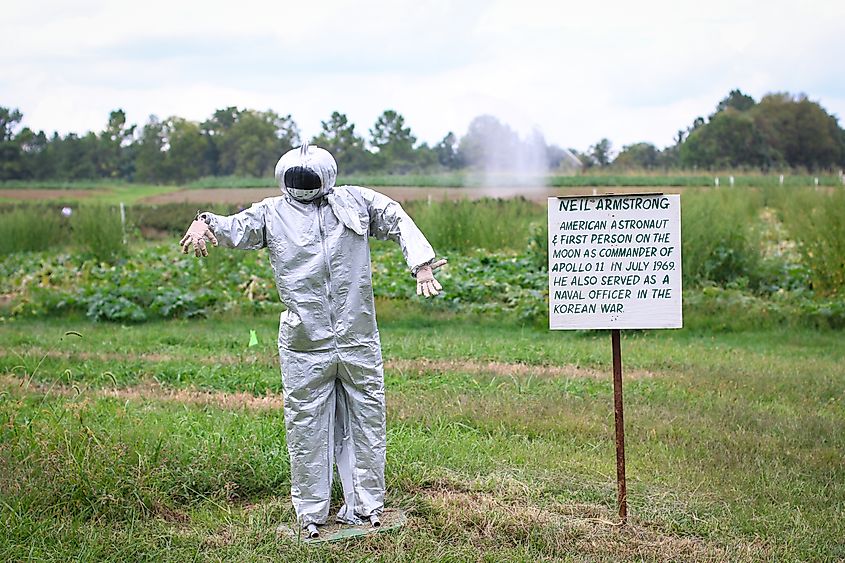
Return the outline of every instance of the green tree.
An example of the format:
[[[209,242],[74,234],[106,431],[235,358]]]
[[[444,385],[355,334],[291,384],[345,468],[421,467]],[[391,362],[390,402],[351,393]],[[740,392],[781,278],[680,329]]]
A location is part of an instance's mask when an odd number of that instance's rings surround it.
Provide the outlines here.
[[[349,122],[346,115],[335,111],[331,115],[328,121],[321,121],[321,132],[312,139],[312,143],[325,149],[332,153],[338,164],[339,169],[347,173],[364,170],[371,166],[370,158],[372,155],[365,149],[365,140],[355,132],[355,124]]]
[[[405,121],[402,115],[393,110],[386,110],[382,115],[378,117],[372,129],[370,129],[371,143],[378,151],[376,155],[376,161],[380,169],[390,169],[397,172],[407,172],[416,166],[414,147],[417,139],[411,132],[410,128],[405,126]]]
[[[164,169],[166,156],[164,126],[155,115],[151,115],[147,123],[143,128],[135,149],[135,178],[141,181],[152,182],[160,182],[164,180],[165,171]]]
[[[94,179],[98,177],[98,140],[96,134],[91,131],[82,136],[71,133],[60,139],[56,135],[51,143],[53,150],[51,156],[56,162],[58,179],[67,180],[73,180]]]
[[[680,158],[683,165],[710,168],[722,168],[744,166],[762,166],[765,161],[766,150],[764,141],[751,116],[746,112],[741,112],[731,107],[714,115],[708,123],[692,131],[680,148]]]
[[[199,124],[179,117],[170,117],[163,125],[162,132],[165,144],[167,148],[161,174],[163,180],[181,182],[199,178],[209,174],[208,164],[203,158],[208,140],[201,132]]]
[[[212,117],[201,124],[201,132],[210,139],[204,158],[208,164],[212,175],[233,175],[235,164],[234,159],[227,159],[226,164],[221,161],[221,153],[229,154],[233,150],[228,146],[233,140],[226,135],[239,118],[241,112],[237,107],[232,106],[217,110],[213,113]]]
[[[23,152],[20,141],[17,137],[16,130],[22,121],[23,115],[18,109],[11,109],[4,107],[0,107],[0,180],[24,178],[26,171]]]
[[[740,89],[734,89],[723,99],[719,103],[716,109],[716,113],[732,108],[738,111],[746,111],[752,108],[756,103],[753,97],[745,94]]]
[[[211,138],[213,145],[207,149],[206,157],[214,157],[215,165],[211,167],[211,173],[226,175],[236,174],[240,175],[261,176],[272,172],[276,162],[281,154],[299,144],[299,130],[290,115],[282,116],[270,110],[263,112],[254,110],[229,107],[215,112],[212,118],[202,124],[202,129],[207,136]]]
[[[452,170],[460,168],[464,165],[458,150],[458,140],[454,133],[449,131],[439,143],[435,145],[433,149],[436,155],[438,163],[445,168]]]
[[[653,144],[645,142],[642,142],[624,146],[622,150],[613,161],[613,166],[618,168],[629,169],[641,168],[650,169],[658,165],[659,152]]]
[[[28,134],[21,145],[25,158],[27,172],[25,176],[28,178],[43,179],[55,178],[57,169],[54,161],[50,156],[48,139],[43,130],[36,133],[32,132],[27,129]]]
[[[131,144],[136,126],[127,126],[125,113],[121,108],[110,112],[107,126],[100,134],[99,138],[98,171],[100,176],[108,178],[127,178],[132,176],[132,161],[129,146]]]
[[[803,167],[809,169],[828,168],[845,164],[845,143],[842,130],[835,117],[827,113],[817,102],[813,102],[803,95],[793,96],[787,93],[768,94],[750,111],[768,149],[768,159],[773,165],[784,164],[793,167]]]
[[[611,157],[612,143],[607,138],[603,138],[594,145],[591,146],[588,152],[595,164],[603,168],[608,166],[611,161]]]

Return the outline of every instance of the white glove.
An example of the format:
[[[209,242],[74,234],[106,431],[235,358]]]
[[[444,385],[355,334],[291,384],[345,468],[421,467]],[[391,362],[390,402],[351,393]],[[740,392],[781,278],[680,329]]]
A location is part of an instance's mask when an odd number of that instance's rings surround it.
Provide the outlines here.
[[[419,267],[416,272],[417,286],[417,295],[424,295],[426,298],[438,295],[443,286],[434,277],[433,272],[445,265],[448,260],[442,259],[433,263]]]
[[[206,244],[206,239],[210,241],[214,246],[218,246],[218,241],[206,223],[201,220],[194,220],[186,233],[179,243],[182,247],[183,253],[187,254],[191,246],[194,246],[195,255],[198,257],[203,256],[208,256]]]

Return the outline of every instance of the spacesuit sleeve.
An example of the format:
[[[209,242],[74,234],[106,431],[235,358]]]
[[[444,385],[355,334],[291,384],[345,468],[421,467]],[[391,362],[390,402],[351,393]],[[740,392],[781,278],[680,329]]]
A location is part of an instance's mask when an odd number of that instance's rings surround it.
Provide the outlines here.
[[[228,216],[223,216],[208,212],[204,212],[199,215],[200,219],[205,221],[218,240],[221,246],[245,250],[259,249],[266,247],[265,219],[266,209],[262,201],[236,214]]]
[[[399,203],[384,195],[367,188],[358,188],[367,206],[370,220],[369,229],[369,235],[381,240],[392,240],[400,245],[406,262],[411,271],[415,272],[417,268],[434,260],[435,254],[433,249],[421,231],[403,209]]]

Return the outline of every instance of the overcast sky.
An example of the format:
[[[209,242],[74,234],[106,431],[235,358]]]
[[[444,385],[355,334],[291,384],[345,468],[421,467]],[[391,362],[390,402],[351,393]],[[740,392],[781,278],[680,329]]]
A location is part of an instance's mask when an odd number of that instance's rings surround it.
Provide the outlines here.
[[[204,120],[216,109],[232,105],[290,113],[306,138],[316,134],[333,110],[344,112],[365,135],[383,109],[400,111],[419,139],[434,144],[450,130],[462,135],[473,116],[491,113],[522,132],[538,126],[549,142],[581,150],[607,136],[617,148],[642,140],[665,146],[698,115],[707,116],[730,90],[737,87],[756,98],[773,91],[803,92],[844,121],[845,107],[845,0],[780,1],[714,0],[706,1],[606,0],[601,2],[517,0],[263,1],[252,0],[189,2],[154,0],[135,2],[87,0],[61,1],[16,0],[2,8],[4,23],[0,43],[0,105],[21,109],[25,124],[34,129],[82,132],[102,129],[112,108],[124,108],[130,122],[144,124],[150,114]]]

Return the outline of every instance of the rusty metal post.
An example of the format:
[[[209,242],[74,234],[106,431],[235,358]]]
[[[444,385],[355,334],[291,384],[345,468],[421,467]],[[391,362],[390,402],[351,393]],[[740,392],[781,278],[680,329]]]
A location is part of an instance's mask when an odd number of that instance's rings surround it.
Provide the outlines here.
[[[622,367],[620,337],[620,329],[611,329],[613,374],[615,425],[618,499],[618,513],[621,525],[627,525],[627,497],[625,467],[624,430],[622,380]]]

